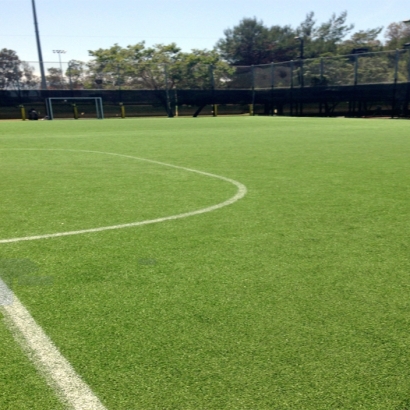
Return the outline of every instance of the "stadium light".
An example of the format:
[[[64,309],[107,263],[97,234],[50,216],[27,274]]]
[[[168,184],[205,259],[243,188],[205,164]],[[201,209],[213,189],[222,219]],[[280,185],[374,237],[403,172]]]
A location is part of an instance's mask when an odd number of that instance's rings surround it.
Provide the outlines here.
[[[68,51],[64,50],[53,50],[53,53],[57,53],[58,54],[60,67],[61,75],[63,75],[63,72],[61,58],[61,54],[64,54]]]
[[[37,17],[35,4],[35,0],[32,0],[32,5],[33,15],[35,30],[37,46],[39,61],[41,77],[41,89],[47,89],[46,80],[45,76],[44,65],[41,48],[39,32],[38,27]]]

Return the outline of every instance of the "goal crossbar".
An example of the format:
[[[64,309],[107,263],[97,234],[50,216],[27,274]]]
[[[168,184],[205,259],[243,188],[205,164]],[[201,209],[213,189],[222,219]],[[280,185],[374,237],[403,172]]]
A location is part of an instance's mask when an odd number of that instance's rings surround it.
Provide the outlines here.
[[[102,98],[100,97],[49,97],[51,98],[46,98],[46,106],[49,120],[53,120],[54,118],[52,101],[55,100],[73,101],[82,100],[94,100],[95,102],[95,106],[98,120],[99,119],[104,119],[104,114],[103,109]]]

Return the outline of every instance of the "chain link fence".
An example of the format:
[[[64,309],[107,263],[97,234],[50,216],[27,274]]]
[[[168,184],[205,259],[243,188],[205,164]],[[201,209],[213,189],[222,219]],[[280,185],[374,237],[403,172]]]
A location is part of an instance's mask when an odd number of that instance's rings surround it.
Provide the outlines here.
[[[63,62],[44,62],[47,90],[84,90],[88,89],[105,90],[213,90],[224,89],[261,90],[299,87],[338,86],[410,82],[410,49],[311,59],[307,59],[253,66],[229,66],[223,62],[214,66],[201,64],[185,64],[178,62],[171,64],[153,64],[149,62],[134,64],[127,62],[116,63],[108,62],[104,63],[93,61],[85,63],[79,61]],[[19,62],[2,60],[0,64],[0,89],[9,90],[41,90],[40,68],[38,62]]]

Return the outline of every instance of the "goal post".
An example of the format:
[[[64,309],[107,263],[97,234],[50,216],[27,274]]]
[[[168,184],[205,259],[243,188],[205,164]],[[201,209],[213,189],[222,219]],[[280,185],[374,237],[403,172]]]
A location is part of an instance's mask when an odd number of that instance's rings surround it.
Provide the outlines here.
[[[76,103],[80,104],[86,102],[90,102],[94,101],[96,115],[97,119],[104,119],[104,114],[102,101],[102,97],[50,97],[45,100],[48,117],[49,120],[53,120],[55,116],[54,114],[53,101],[56,105],[59,102],[70,104],[76,108]],[[75,112],[77,111],[75,108]]]

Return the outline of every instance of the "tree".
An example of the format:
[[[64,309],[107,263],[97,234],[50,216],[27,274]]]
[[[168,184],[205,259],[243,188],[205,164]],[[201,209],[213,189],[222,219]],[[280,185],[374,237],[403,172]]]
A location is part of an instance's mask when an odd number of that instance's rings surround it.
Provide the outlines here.
[[[70,87],[73,89],[80,89],[84,88],[87,82],[88,78],[86,69],[86,65],[84,62],[77,60],[70,60],[68,63],[68,67],[64,75],[69,79]]]
[[[14,50],[3,48],[0,52],[0,89],[18,89],[33,88],[38,83],[38,79],[34,74],[34,68],[27,63],[20,60],[17,54]]]
[[[194,50],[190,53],[184,53],[173,43],[167,45],[159,44],[146,48],[144,42],[122,48],[117,44],[108,49],[101,49],[89,52],[94,59],[88,64],[90,78],[103,80],[104,88],[124,88],[157,90],[162,89],[183,88],[192,89],[209,88],[211,84],[211,66],[213,67],[214,81],[223,85],[223,78],[228,78],[232,71],[228,64],[222,61],[220,56],[216,51]]]
[[[30,66],[28,63],[23,61],[22,63],[21,61],[21,66],[23,73],[23,75],[20,79],[20,88],[25,89],[33,89],[37,87],[40,83],[40,81],[39,77],[34,74],[34,67]]]
[[[108,49],[99,49],[95,51],[89,51],[90,56],[95,57],[88,65],[91,77],[98,81],[102,81],[105,85],[104,88],[116,88],[120,86],[124,88],[155,89],[164,88],[165,80],[165,65],[176,63],[180,50],[175,43],[167,45],[156,45],[150,48],[145,48],[145,43],[141,42],[134,45],[123,48],[116,44]]]
[[[171,75],[174,80],[174,86],[180,89],[209,89],[213,87],[218,88],[224,88],[230,80],[235,70],[226,63],[222,61],[221,56],[214,50],[211,51],[194,49],[189,53],[181,53],[179,60],[171,69]]]
[[[307,14],[305,19],[296,30],[297,36],[304,38],[305,58],[316,58],[322,56],[336,55],[337,53],[338,46],[354,26],[346,24],[347,16],[346,10],[339,15],[333,14],[328,21],[317,26],[314,17],[314,11]]]
[[[51,67],[47,69],[48,73],[46,76],[46,79],[48,86],[49,89],[64,89],[66,85],[65,78],[64,80],[63,74],[60,68]]]
[[[355,33],[348,39],[344,41],[339,45],[338,50],[339,54],[351,54],[354,49],[362,48],[366,49],[370,52],[382,51],[382,44],[378,37],[382,30],[382,26],[374,29],[362,30]]]
[[[227,29],[224,31],[225,37],[217,42],[216,48],[227,62],[234,65],[255,65],[273,62],[273,51],[275,47],[275,43],[272,37],[272,32],[263,23],[255,18],[244,18],[239,24],[232,29]]]
[[[347,34],[354,28],[354,24],[346,25],[347,14],[346,10],[337,17],[335,13],[326,23],[322,23],[318,28],[314,30],[314,37],[317,39],[321,39],[326,42],[329,42],[335,44],[340,43]]]
[[[410,25],[401,22],[397,23],[391,23],[387,28],[385,33],[386,43],[386,48],[391,50],[399,48],[403,48],[404,44],[410,42]]]
[[[289,61],[296,58],[299,54],[297,44],[295,41],[295,37],[297,34],[294,29],[287,25],[282,27],[277,25],[270,28],[270,36],[272,43],[274,46],[272,51],[271,60],[268,62],[280,62]]]
[[[314,17],[314,12],[310,12],[295,30],[288,26],[280,26],[276,25],[269,28],[255,18],[245,18],[236,26],[223,32],[225,36],[217,42],[216,47],[226,61],[234,65],[255,65],[287,61],[298,58],[299,52],[299,46],[295,39],[296,36],[303,38],[305,58],[315,58],[325,54],[332,55],[337,54],[337,47],[352,29],[353,25],[346,23],[347,17],[347,12],[343,12],[339,15],[333,14],[328,21],[317,26]]]

